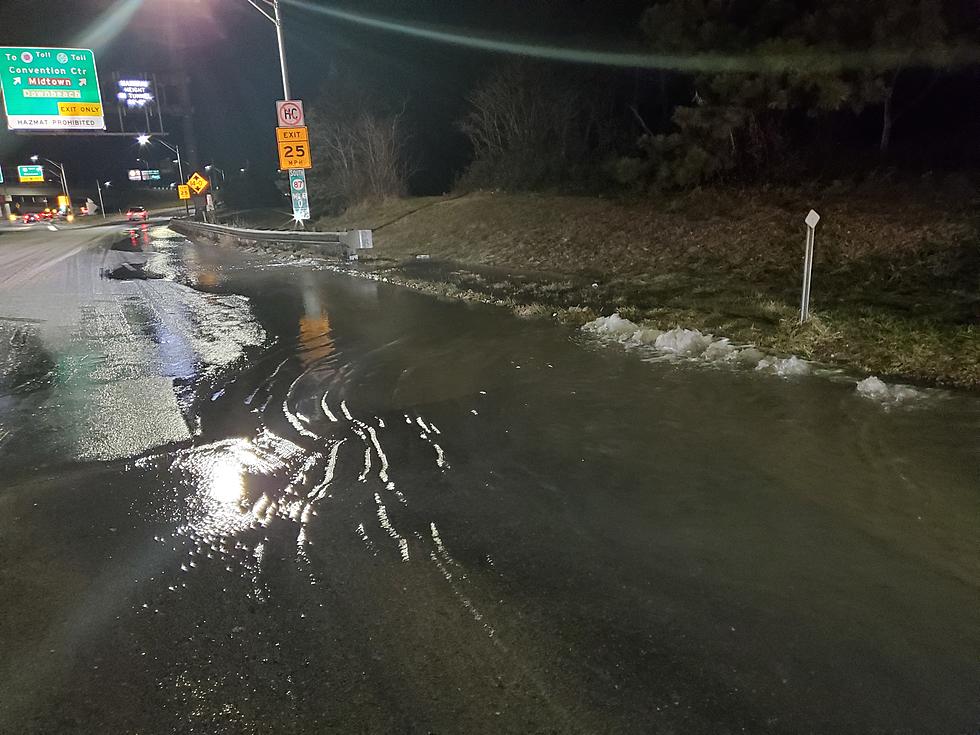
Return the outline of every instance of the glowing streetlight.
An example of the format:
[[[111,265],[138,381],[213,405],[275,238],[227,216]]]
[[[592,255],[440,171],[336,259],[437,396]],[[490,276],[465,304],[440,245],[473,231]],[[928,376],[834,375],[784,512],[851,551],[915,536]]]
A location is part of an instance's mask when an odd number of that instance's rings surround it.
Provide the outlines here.
[[[181,156],[178,143],[172,146],[168,143],[158,138],[157,137],[156,141],[177,155],[176,161],[178,169],[181,185],[186,181],[183,173]],[[137,143],[142,147],[148,145],[151,141],[151,135],[145,134],[139,134],[136,138]],[[189,214],[189,207],[185,200],[185,214]]]
[[[68,203],[67,206],[67,211],[71,212],[71,197],[69,192],[64,164],[55,162],[50,159],[35,154],[30,156],[30,160],[36,164],[38,160],[42,160],[55,168],[60,175],[62,186]]]

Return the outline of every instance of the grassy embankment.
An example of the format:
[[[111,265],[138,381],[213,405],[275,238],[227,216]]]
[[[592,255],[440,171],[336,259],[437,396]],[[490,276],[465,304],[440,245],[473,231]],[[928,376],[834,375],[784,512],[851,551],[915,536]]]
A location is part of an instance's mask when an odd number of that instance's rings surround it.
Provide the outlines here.
[[[709,190],[680,196],[619,199],[550,195],[479,193],[457,198],[404,199],[358,209],[317,222],[318,229],[374,228],[376,249],[363,260],[391,278],[428,291],[501,302],[526,315],[551,315],[581,321],[612,312],[662,328],[684,326],[755,344],[763,350],[848,366],[893,379],[980,388],[980,245],[976,194],[878,189],[874,191],[824,192],[807,196],[799,192]],[[797,324],[805,214],[812,204],[820,213],[813,283],[813,320],[803,327]]]

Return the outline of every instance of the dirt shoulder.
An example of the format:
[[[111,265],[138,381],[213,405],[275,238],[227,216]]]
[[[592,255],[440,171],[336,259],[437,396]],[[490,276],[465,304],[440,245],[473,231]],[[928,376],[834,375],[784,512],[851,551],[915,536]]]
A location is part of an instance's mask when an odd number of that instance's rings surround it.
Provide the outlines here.
[[[887,189],[879,186],[873,191],[842,191],[807,195],[798,191],[700,191],[677,197],[621,199],[534,194],[477,193],[459,197],[404,199],[361,208],[317,222],[318,229],[374,228],[375,248],[364,260],[366,266],[426,290],[505,303],[525,314],[548,314],[578,321],[613,312],[663,328],[682,325],[758,346],[762,349],[855,368],[884,377],[962,387],[980,388],[980,239],[976,193],[927,187]],[[797,324],[804,218],[811,205],[823,215],[817,234],[812,307],[815,319],[803,328]]]

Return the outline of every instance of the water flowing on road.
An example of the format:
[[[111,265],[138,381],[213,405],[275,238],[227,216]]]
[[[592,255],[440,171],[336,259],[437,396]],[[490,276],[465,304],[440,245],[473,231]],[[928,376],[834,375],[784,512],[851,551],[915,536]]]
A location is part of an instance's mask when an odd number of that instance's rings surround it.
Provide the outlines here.
[[[980,724],[980,406],[975,395],[928,391],[907,405],[892,405],[860,395],[853,380],[819,374],[795,376],[680,360],[653,360],[582,330],[515,317],[501,308],[442,300],[326,267],[191,244],[158,227],[136,259],[160,280],[106,281],[104,251],[73,253],[41,284],[77,306],[56,328],[25,320],[34,291],[0,293],[6,387],[0,402],[0,458],[10,470],[0,495],[0,615],[4,619],[0,732],[404,733],[769,733],[972,733]]]

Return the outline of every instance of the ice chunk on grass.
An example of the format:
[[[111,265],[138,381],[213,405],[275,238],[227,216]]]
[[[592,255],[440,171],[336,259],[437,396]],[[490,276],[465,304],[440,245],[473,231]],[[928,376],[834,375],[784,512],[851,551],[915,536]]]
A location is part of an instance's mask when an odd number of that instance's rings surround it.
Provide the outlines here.
[[[919,392],[909,386],[901,385],[889,385],[876,376],[871,376],[858,382],[856,388],[858,394],[862,397],[887,403],[898,403],[918,397]]]
[[[655,347],[661,351],[681,356],[696,356],[702,354],[711,342],[711,337],[703,334],[699,331],[677,327],[658,336],[655,342]]]
[[[703,356],[706,360],[713,361],[718,361],[729,360],[735,355],[736,351],[735,347],[731,345],[728,338],[722,338],[710,343],[704,351]]]
[[[660,330],[647,328],[639,328],[630,336],[629,341],[634,344],[639,345],[654,345],[662,333]]]
[[[783,359],[781,358],[765,358],[760,360],[756,368],[758,370],[765,370],[773,372],[778,375],[785,377],[806,375],[810,373],[811,368],[809,363],[795,356]]]
[[[755,367],[766,357],[761,351],[753,347],[749,347],[744,349],[739,350],[732,355],[731,359],[738,364],[748,367]]]
[[[639,330],[638,325],[631,321],[620,317],[617,312],[607,317],[600,317],[584,325],[583,330],[602,336],[620,339],[633,334]]]

